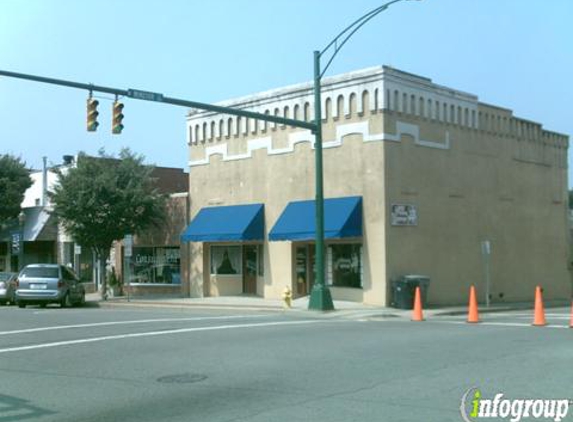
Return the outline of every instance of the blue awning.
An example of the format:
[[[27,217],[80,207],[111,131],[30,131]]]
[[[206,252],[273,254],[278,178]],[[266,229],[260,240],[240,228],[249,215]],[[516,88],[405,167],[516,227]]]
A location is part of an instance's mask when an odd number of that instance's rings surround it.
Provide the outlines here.
[[[242,241],[262,241],[264,238],[264,204],[250,204],[248,205],[222,206],[202,208],[188,226],[181,236],[181,239],[186,242],[213,242]]]
[[[330,198],[324,200],[324,211],[325,239],[335,239],[362,236],[362,197],[355,197]],[[284,240],[315,240],[315,200],[290,202],[281,215],[269,234],[269,240],[273,241]]]

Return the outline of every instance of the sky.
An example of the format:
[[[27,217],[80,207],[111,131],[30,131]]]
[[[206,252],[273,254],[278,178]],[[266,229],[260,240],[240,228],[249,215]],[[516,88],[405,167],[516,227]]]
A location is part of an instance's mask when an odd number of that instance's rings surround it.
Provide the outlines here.
[[[0,0],[0,69],[10,71],[124,89],[132,88],[162,93],[169,97],[212,103],[311,80],[313,76],[313,51],[323,49],[345,26],[386,1],[364,0],[104,0],[88,2],[72,0]],[[480,101],[512,109],[516,116],[542,123],[544,128],[572,136],[573,132],[573,85],[570,78],[573,67],[573,0],[425,0],[403,1],[393,5],[362,27],[338,54],[326,76],[384,64],[429,78],[436,83],[477,95]],[[44,155],[50,164],[60,164],[64,155],[74,155],[81,151],[94,155],[101,147],[113,155],[126,146],[155,165],[188,169],[185,116],[187,108],[125,98],[123,134],[111,135],[111,107],[113,96],[98,93],[100,126],[95,134],[86,132],[86,91],[0,76],[0,153],[16,154],[31,167],[40,169]],[[569,187],[573,186],[573,175],[569,173]]]

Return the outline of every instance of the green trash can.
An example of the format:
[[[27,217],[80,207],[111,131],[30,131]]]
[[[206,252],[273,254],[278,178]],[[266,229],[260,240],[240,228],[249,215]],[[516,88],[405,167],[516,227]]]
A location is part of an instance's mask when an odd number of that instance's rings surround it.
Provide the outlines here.
[[[427,302],[427,294],[430,282],[430,278],[428,276],[418,275],[405,275],[391,281],[391,287],[392,292],[391,301],[391,306],[400,309],[413,309],[415,291],[416,287],[420,286],[421,294],[422,306],[426,308]]]
[[[406,275],[402,277],[402,278],[406,284],[410,287],[412,294],[412,305],[410,309],[414,308],[413,307],[413,301],[415,293],[415,289],[419,286],[421,291],[421,299],[423,308],[426,308],[428,303],[427,300],[429,286],[430,282],[430,278],[428,276],[420,275]]]
[[[392,292],[391,301],[391,306],[395,308],[402,309],[412,309],[413,305],[413,292],[408,282],[401,277],[398,279],[392,280],[391,285]]]

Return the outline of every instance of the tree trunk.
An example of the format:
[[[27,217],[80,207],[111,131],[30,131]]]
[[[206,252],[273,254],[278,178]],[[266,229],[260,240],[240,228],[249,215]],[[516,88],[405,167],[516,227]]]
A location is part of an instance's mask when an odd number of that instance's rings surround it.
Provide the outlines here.
[[[102,285],[101,283],[101,296],[103,300],[107,300],[108,296],[107,270],[106,266],[109,255],[109,248],[95,248],[97,258],[99,262],[99,268]]]

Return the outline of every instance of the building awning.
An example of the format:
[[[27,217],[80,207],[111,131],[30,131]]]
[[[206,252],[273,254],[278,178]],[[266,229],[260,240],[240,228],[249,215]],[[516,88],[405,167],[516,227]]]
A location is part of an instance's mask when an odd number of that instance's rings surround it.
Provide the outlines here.
[[[49,210],[43,207],[29,207],[22,209],[25,215],[23,231],[23,239],[25,242],[44,241],[57,241],[57,225],[55,216],[52,215]],[[18,219],[16,218],[0,230],[0,241],[4,242],[9,241],[12,233],[22,232]]]
[[[362,197],[354,197],[330,198],[324,200],[324,226],[326,239],[335,239],[362,236]],[[315,200],[290,202],[281,215],[269,234],[269,240],[273,241],[288,240],[315,240]]]
[[[214,242],[243,241],[262,241],[264,238],[264,204],[249,204],[247,205],[222,206],[202,208],[188,226],[181,236],[181,239],[186,242]]]

